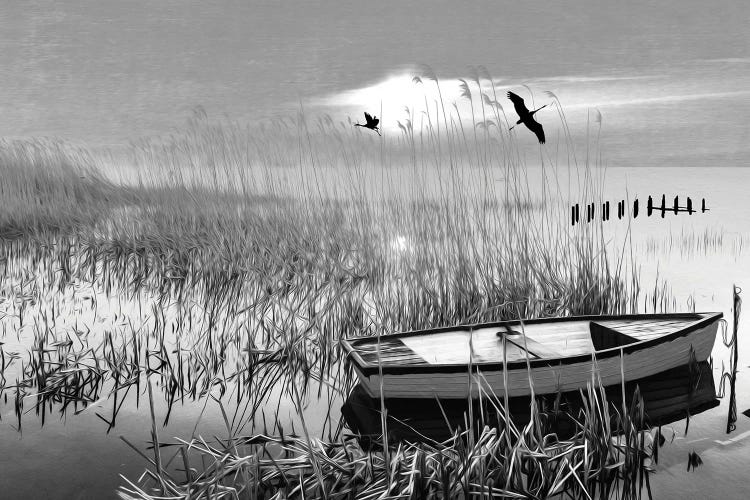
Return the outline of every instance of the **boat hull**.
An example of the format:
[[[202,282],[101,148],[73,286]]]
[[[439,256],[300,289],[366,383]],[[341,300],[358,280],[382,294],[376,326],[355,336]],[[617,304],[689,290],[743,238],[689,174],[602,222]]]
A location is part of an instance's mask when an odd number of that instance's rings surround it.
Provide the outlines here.
[[[342,414],[349,428],[359,435],[360,443],[368,449],[382,444],[383,422],[387,423],[387,436],[395,442],[402,440],[413,442],[445,441],[453,436],[455,429],[466,428],[468,416],[473,415],[476,421],[475,429],[482,429],[485,425],[498,426],[507,414],[519,430],[532,420],[530,397],[509,398],[507,405],[497,409],[492,405],[482,404],[477,400],[443,398],[431,400],[371,397],[359,383],[352,391],[342,407]],[[617,432],[622,410],[622,398],[625,397],[627,409],[635,402],[643,402],[644,420],[634,419],[633,423],[646,429],[669,424],[718,406],[713,371],[706,361],[699,363],[692,363],[661,372],[651,376],[629,381],[623,387],[620,383],[604,388],[613,430]],[[545,414],[544,424],[561,439],[568,439],[581,429],[576,418],[592,402],[578,391],[536,396],[536,410]],[[385,420],[382,411],[384,406],[386,410]]]
[[[571,391],[585,388],[591,382],[608,386],[630,380],[645,377],[686,364],[692,356],[699,362],[707,360],[713,348],[719,319],[706,325],[660,343],[633,349],[619,349],[618,355],[611,355],[601,358],[595,356],[552,359],[541,363],[537,360],[524,366],[514,363],[503,371],[503,363],[476,365],[463,371],[441,372],[417,366],[394,373],[374,373],[366,374],[354,364],[354,369],[367,393],[374,397],[382,395],[389,398],[455,398],[476,397],[482,394],[506,395],[510,397]]]

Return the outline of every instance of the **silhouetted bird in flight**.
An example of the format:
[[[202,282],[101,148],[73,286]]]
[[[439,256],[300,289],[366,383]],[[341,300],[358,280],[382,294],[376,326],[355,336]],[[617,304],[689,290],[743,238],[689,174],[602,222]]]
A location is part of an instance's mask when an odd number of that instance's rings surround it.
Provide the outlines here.
[[[376,131],[380,135],[378,128],[379,119],[370,115],[369,113],[365,112],[364,113],[365,118],[367,123],[363,124],[356,123],[355,126],[367,128]]]
[[[541,144],[545,143],[545,137],[542,125],[533,119],[533,115],[546,106],[546,104],[543,106],[531,112],[525,106],[523,98],[514,93],[509,91],[507,94],[509,99],[513,102],[515,109],[519,116],[519,119],[514,126],[510,127],[510,131],[517,125],[522,123],[536,135],[540,143]]]

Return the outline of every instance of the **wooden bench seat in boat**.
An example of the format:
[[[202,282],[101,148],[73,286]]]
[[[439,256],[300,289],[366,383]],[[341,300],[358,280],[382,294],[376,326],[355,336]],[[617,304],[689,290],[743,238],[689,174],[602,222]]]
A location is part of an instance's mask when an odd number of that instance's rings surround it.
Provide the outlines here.
[[[514,345],[523,351],[524,351],[537,358],[557,358],[561,357],[559,352],[552,348],[552,346],[541,343],[527,336],[524,337],[522,333],[512,330],[498,332],[497,335],[500,339],[504,337],[506,341]]]
[[[625,346],[639,341],[639,340],[614,329],[605,326],[591,320],[589,323],[591,338],[595,351],[600,351],[612,348]]]

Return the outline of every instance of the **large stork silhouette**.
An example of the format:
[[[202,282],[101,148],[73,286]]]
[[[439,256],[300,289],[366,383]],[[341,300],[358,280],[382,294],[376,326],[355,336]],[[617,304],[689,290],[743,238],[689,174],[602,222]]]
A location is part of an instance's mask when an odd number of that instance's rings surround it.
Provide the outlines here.
[[[365,112],[364,113],[365,118],[367,123],[363,124],[355,123],[355,126],[366,128],[373,130],[379,134],[377,135],[381,135],[378,128],[379,119],[370,115],[369,113]]]
[[[534,120],[533,115],[546,106],[546,104],[543,106],[535,110],[530,112],[525,105],[523,98],[514,93],[509,91],[507,94],[509,99],[513,102],[516,111],[519,116],[519,119],[514,126],[510,127],[509,130],[511,130],[517,125],[522,123],[537,136],[537,137],[541,145],[545,143],[545,137],[543,128],[541,124]]]

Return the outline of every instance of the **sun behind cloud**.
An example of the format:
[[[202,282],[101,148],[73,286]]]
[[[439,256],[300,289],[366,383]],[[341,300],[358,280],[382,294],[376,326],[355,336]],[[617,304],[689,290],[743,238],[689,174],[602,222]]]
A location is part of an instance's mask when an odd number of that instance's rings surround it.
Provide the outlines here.
[[[381,120],[381,127],[389,132],[398,132],[399,128],[398,123],[410,119],[416,130],[422,124],[427,125],[428,120],[440,118],[441,122],[440,126],[444,126],[445,116],[449,121],[469,123],[471,116],[471,104],[462,89],[462,81],[458,78],[448,78],[437,81],[421,76],[420,70],[414,69],[392,74],[379,81],[363,87],[347,90],[313,100],[312,105],[328,108],[333,114],[346,114],[354,121],[361,120],[365,111],[378,116]],[[503,94],[499,91],[507,87],[484,79],[481,90],[494,100],[495,91],[498,97]],[[475,108],[481,107],[479,88],[474,80],[464,79],[469,87]],[[496,84],[493,92],[492,83]]]

